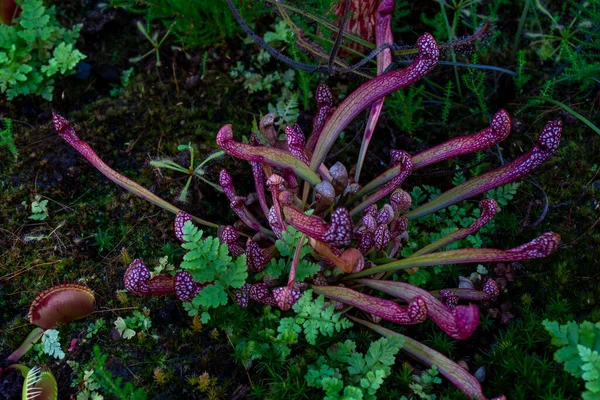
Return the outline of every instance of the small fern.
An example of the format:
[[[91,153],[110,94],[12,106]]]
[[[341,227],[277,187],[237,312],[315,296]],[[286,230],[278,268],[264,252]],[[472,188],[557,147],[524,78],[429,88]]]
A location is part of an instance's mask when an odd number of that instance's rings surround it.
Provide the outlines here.
[[[423,111],[422,102],[423,98],[421,97],[425,87],[421,86],[411,86],[407,89],[402,89],[391,94],[389,101],[389,106],[391,111],[389,114],[392,120],[396,126],[412,135],[424,122],[423,118],[418,115],[420,111]]]
[[[280,117],[280,119],[277,124],[290,125],[295,123],[299,115],[299,105],[298,101],[299,93],[292,93],[287,101],[283,98],[279,99],[275,106],[271,104],[268,105],[269,112],[274,113]]]
[[[356,351],[356,345],[352,340],[347,340],[343,343],[339,343],[332,349],[328,350],[328,357],[321,356],[318,360],[316,365],[310,365],[305,380],[309,386],[323,389],[327,395],[323,398],[332,400],[341,399],[362,399],[373,400],[377,398],[376,393],[383,383],[385,378],[391,374],[391,367],[394,363],[396,355],[404,344],[404,339],[399,336],[392,336],[388,338],[382,338],[372,343],[365,355]]]
[[[12,120],[8,118],[3,119],[4,124],[4,128],[0,129],[0,148],[6,147],[11,154],[12,154],[15,159],[18,157],[18,153],[13,137],[13,127]]]
[[[515,84],[519,93],[522,93],[524,85],[531,79],[531,76],[525,73],[526,60],[525,57],[525,52],[521,50],[518,52],[517,63],[518,64],[517,69],[517,75],[514,79]]]
[[[452,81],[448,81],[445,88],[444,97],[444,105],[442,110],[442,114],[441,118],[444,125],[448,123],[448,121],[452,104],[451,99],[453,92],[454,85]]]
[[[276,279],[280,277],[285,273],[289,273],[293,256],[302,234],[289,224],[286,231],[282,232],[282,239],[278,239],[275,244],[279,252],[280,258],[271,260],[265,270],[256,275],[255,279],[261,279],[266,276]],[[303,258],[312,253],[312,249],[308,244],[308,239],[305,238],[302,245],[299,256],[300,260],[297,266],[296,279],[299,283],[310,277],[311,277],[321,270],[321,267],[317,264]]]
[[[469,68],[467,73],[463,74],[462,77],[463,82],[468,89],[475,95],[480,112],[483,116],[484,120],[487,119],[488,113],[488,108],[486,100],[487,99],[485,83],[486,76],[483,72],[470,68]],[[478,58],[476,54],[475,54],[472,61],[473,65],[478,63]]]
[[[585,321],[580,324],[574,322],[570,322],[564,325],[560,325],[555,321],[544,320],[542,323],[552,338],[552,344],[561,348],[554,353],[554,360],[564,364],[564,369],[576,378],[580,378],[586,381],[585,386],[587,390],[582,395],[582,399],[587,400],[598,399],[600,396],[600,323],[595,324]]]
[[[95,359],[93,365],[93,378],[106,395],[111,395],[115,398],[126,400],[146,400],[147,396],[141,388],[136,389],[131,382],[123,383],[121,378],[119,377],[115,379],[110,371],[106,370],[106,364],[107,356],[102,354],[99,346],[95,346],[93,351]]]
[[[197,315],[199,311],[203,311],[201,315],[202,322],[207,323],[211,316],[205,310],[226,305],[229,299],[227,292],[228,288],[242,288],[248,276],[246,264],[246,256],[242,255],[235,260],[230,256],[227,245],[215,237],[202,238],[203,231],[198,229],[191,221],[187,221],[183,228],[183,238],[184,242],[181,247],[188,251],[184,256],[181,268],[189,272],[197,283],[208,283],[192,301],[183,305],[191,316]]]
[[[312,296],[312,290],[307,290],[298,301],[294,304],[293,309],[296,313],[296,316],[281,319],[278,329],[279,337],[292,333],[296,340],[301,332],[303,332],[308,343],[315,345],[318,335],[332,336],[334,333],[350,327],[352,323],[338,313],[334,313],[334,306],[325,307],[324,296],[321,295],[313,301]]]

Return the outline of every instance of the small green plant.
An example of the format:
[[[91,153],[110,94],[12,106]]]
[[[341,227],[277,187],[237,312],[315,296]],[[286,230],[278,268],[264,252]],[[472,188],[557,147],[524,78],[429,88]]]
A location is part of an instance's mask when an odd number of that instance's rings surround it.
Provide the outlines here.
[[[184,307],[192,317],[200,312],[202,324],[208,322],[210,316],[207,310],[226,305],[229,301],[227,290],[231,288],[238,289],[244,285],[248,276],[245,255],[241,255],[234,260],[230,255],[227,244],[220,242],[218,238],[209,236],[203,239],[202,237],[203,231],[195,227],[191,221],[186,221],[183,227],[183,242],[182,246],[187,252],[184,256],[181,268],[190,273],[195,281],[201,284],[208,283],[192,301],[184,303]]]
[[[37,220],[39,221],[44,220],[49,216],[47,205],[49,200],[43,199],[43,201],[40,195],[36,195],[34,200],[31,204],[31,210],[32,214],[28,218],[33,220]]]
[[[320,295],[313,301],[312,290],[307,290],[292,307],[296,314],[295,316],[281,319],[278,329],[280,333],[279,337],[292,333],[296,341],[300,332],[304,332],[307,341],[314,346],[316,343],[316,339],[319,334],[328,336],[332,336],[336,331],[339,332],[352,326],[351,322],[341,316],[343,315],[334,312],[334,305],[326,306],[324,296]]]
[[[139,311],[134,311],[132,316],[126,317],[124,320],[122,317],[118,317],[114,324],[121,337],[125,339],[131,339],[136,335],[137,331],[141,330],[147,332],[152,325],[152,321],[145,313],[150,311],[145,309],[143,313]]]
[[[112,233],[112,229],[109,227],[105,229],[99,227],[97,231],[91,235],[94,239],[92,246],[98,246],[98,254],[105,250],[112,250],[115,245],[114,241],[116,236]]]
[[[542,323],[552,338],[552,344],[561,348],[555,352],[554,357],[555,361],[564,364],[564,369],[573,376],[584,380],[586,391],[582,393],[582,399],[587,400],[600,399],[600,323],[595,324],[587,321],[579,323],[571,321],[564,325],[560,325],[555,321],[544,320]]]
[[[114,396],[113,398],[128,400],[146,400],[147,397],[144,391],[140,388],[136,389],[131,382],[124,383],[123,385],[122,378],[119,377],[115,379],[110,371],[107,371],[106,364],[107,356],[102,354],[99,346],[95,346],[94,350],[93,375],[93,379],[97,382],[98,388],[102,389],[105,394]]]
[[[85,337],[86,339],[90,339],[94,336],[101,330],[102,330],[106,328],[106,321],[103,319],[99,319],[94,322],[95,323],[90,323],[87,328],[87,332]]]
[[[256,279],[260,279],[266,276],[277,279],[283,275],[289,273],[293,255],[303,234],[291,226],[288,226],[286,231],[282,232],[282,239],[278,239],[275,243],[280,256],[269,261],[266,269],[256,275]],[[312,249],[308,244],[308,239],[304,238],[302,246],[299,255],[300,260],[298,263],[296,273],[296,279],[301,280],[312,277],[321,270],[321,266],[304,258],[312,253]]]
[[[76,400],[104,400],[104,396],[98,393],[97,391],[100,387],[94,378],[94,370],[88,369],[83,371],[83,375],[80,380],[80,382],[83,387],[77,395]],[[77,380],[74,380],[74,383],[77,383]]]
[[[130,62],[135,63],[140,61],[149,56],[153,54],[155,55],[156,63],[156,67],[160,67],[162,64],[160,58],[160,49],[163,44],[168,37],[174,24],[174,23],[171,24],[162,38],[158,41],[158,32],[155,32],[151,37],[142,23],[138,21],[136,25],[138,29],[146,39],[151,43],[152,49],[142,55],[134,57],[129,59]]]
[[[409,384],[409,387],[418,398],[425,400],[435,400],[437,395],[428,393],[433,390],[433,384],[439,384],[443,381],[438,376],[439,371],[434,364],[430,369],[424,371],[420,376],[416,375],[413,375],[413,382]],[[404,395],[400,400],[408,400]]]
[[[390,375],[391,367],[394,363],[396,355],[402,347],[405,340],[397,335],[372,342],[366,354],[361,353],[356,351],[356,345],[352,340],[347,340],[343,343],[339,343],[327,351],[327,357],[323,356],[319,357],[317,363],[309,366],[305,379],[309,386],[325,390],[325,400],[350,399],[376,399],[376,393],[383,383],[384,379]]]
[[[34,360],[39,361],[42,357],[45,354],[53,358],[62,360],[65,356],[65,354],[61,347],[59,339],[59,334],[58,330],[54,329],[46,329],[41,338],[41,343],[34,344],[33,348],[37,353],[37,355],[34,355]]]
[[[112,89],[110,91],[110,96],[112,97],[116,97],[122,93],[124,89],[128,87],[130,82],[131,77],[134,71],[133,67],[130,68],[126,70],[124,70],[121,74],[120,81],[120,85],[115,84],[111,84]]]
[[[136,0],[109,0],[110,6],[124,9],[133,14],[143,16],[148,27],[153,21],[161,21],[164,27],[170,29],[178,45],[187,50],[206,48],[222,42],[227,38],[233,38],[241,30],[228,8],[222,0],[146,0],[142,1]],[[259,15],[263,7],[259,7],[260,3],[243,2],[244,15],[253,18]]]
[[[402,130],[407,132],[412,136],[416,130],[423,124],[424,120],[419,114],[423,110],[422,103],[423,99],[422,94],[424,90],[424,86],[420,85],[418,86],[410,86],[410,87],[393,93],[389,99],[389,105],[394,111],[390,113],[390,116],[395,125]]]
[[[163,168],[173,170],[188,175],[186,182],[178,197],[178,200],[183,203],[187,202],[190,186],[194,177],[198,178],[218,191],[223,191],[219,186],[205,178],[205,165],[211,161],[219,158],[224,155],[224,151],[217,151],[211,154],[202,160],[197,156],[198,150],[190,143],[187,144],[181,144],[176,147],[180,151],[189,151],[190,156],[189,167],[185,167],[168,158],[150,161],[151,165],[157,168]]]
[[[68,75],[72,73],[77,63],[86,57],[74,47],[82,25],[76,25],[70,30],[62,27],[56,18],[55,7],[46,8],[41,0],[25,0],[20,4],[22,12],[13,25],[0,24],[0,91],[6,94],[9,101],[20,95],[36,94],[47,100],[52,100],[54,88],[54,79],[57,74]]]
[[[13,156],[16,161],[18,153],[13,137],[13,127],[12,120],[8,118],[3,118],[4,127],[0,131],[0,148],[6,147]]]
[[[462,75],[462,80],[465,85],[472,93],[476,98],[479,109],[484,121],[486,121],[488,117],[488,112],[489,112],[487,104],[486,83],[485,84],[486,76],[483,72],[470,67],[467,72]],[[474,65],[478,63],[478,55],[474,53],[472,62]]]
[[[296,122],[298,118],[299,114],[298,101],[298,93],[291,93],[286,101],[283,97],[279,99],[275,105],[269,103],[268,108],[269,112],[280,116],[280,119],[275,123],[278,125],[282,125],[286,124],[290,125]]]
[[[531,75],[527,74],[525,71],[526,63],[525,52],[522,50],[518,52],[517,61],[518,64],[517,69],[517,75],[514,79],[515,84],[519,93],[522,93],[524,85],[531,79]]]

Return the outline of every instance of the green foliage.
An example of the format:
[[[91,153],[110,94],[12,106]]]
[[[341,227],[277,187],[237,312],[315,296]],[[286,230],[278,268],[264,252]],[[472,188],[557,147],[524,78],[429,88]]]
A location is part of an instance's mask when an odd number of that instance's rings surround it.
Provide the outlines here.
[[[462,75],[462,80],[465,85],[476,98],[480,113],[484,116],[484,120],[487,120],[488,110],[487,101],[486,86],[485,82],[486,76],[484,72],[471,68],[469,68],[467,72]],[[478,55],[474,53],[472,62],[474,65],[478,63]]]
[[[246,66],[243,62],[239,61],[230,71],[230,76],[242,83],[244,87],[250,94],[260,91],[266,91],[271,94],[279,93],[276,97],[276,104],[268,103],[268,111],[274,113],[280,117],[276,125],[294,124],[299,116],[299,93],[295,91],[297,87],[302,91],[304,108],[308,107],[308,101],[312,96],[310,81],[311,77],[305,72],[296,73],[292,68],[284,71],[272,71],[267,65],[271,59],[271,55],[262,48],[257,54],[252,56],[252,62],[250,66]],[[295,37],[284,21],[280,21],[272,26],[272,30],[264,33],[264,40],[268,43],[274,45],[281,44],[291,48],[292,52],[297,55],[301,53],[296,48]]]
[[[76,64],[86,57],[74,47],[82,25],[75,25],[72,30],[68,30],[61,26],[57,20],[54,6],[46,9],[41,0],[24,0],[21,4],[22,12],[13,25],[0,25],[0,91],[6,94],[9,100],[21,95],[36,94],[47,100],[52,100],[52,94],[54,90],[54,78],[56,74],[66,75],[71,74]]]
[[[521,50],[518,52],[517,61],[518,65],[517,66],[517,75],[514,79],[515,84],[519,93],[522,93],[524,85],[531,79],[531,75],[530,75],[525,72],[526,62],[525,56],[525,52]]]
[[[416,375],[413,375],[413,382],[408,386],[418,398],[426,400],[435,400],[437,395],[428,393],[432,390],[434,384],[439,384],[443,381],[437,376],[439,372],[436,366],[434,365],[429,369],[424,371],[420,376]],[[404,396],[403,399],[407,399]]]
[[[277,102],[275,106],[271,104],[268,105],[268,109],[270,113],[274,113],[280,117],[280,120],[276,122],[279,125],[285,125],[283,124],[291,125],[295,123],[298,118],[299,114],[298,101],[298,93],[292,93],[286,101],[280,98]]]
[[[289,224],[286,231],[282,232],[282,239],[278,239],[275,244],[280,254],[280,258],[272,259],[267,266],[264,271],[256,275],[256,279],[262,279],[265,275],[277,279],[283,275],[289,273],[293,256],[302,234]],[[312,248],[308,244],[308,238],[305,238],[301,248],[296,273],[296,281],[301,282],[308,278],[313,276],[322,269],[319,265],[303,258],[312,253]]]
[[[404,246],[401,252],[402,256],[407,257],[417,250],[442,237],[459,229],[470,226],[480,215],[480,210],[476,202],[461,202],[424,217],[409,226],[409,233],[408,246]],[[497,220],[493,219],[476,233],[458,241],[452,243],[443,249],[448,250],[462,248],[481,248],[484,242],[483,237],[495,231]],[[495,199],[499,206],[499,211],[510,202],[516,193],[520,183],[510,183],[504,186],[488,191],[486,197]],[[415,208],[419,205],[440,195],[441,189],[427,185],[413,187],[411,193],[412,203],[411,208]],[[402,275],[412,284],[422,286],[431,279],[432,273],[437,275],[449,269],[436,266],[426,269],[421,268],[418,272],[410,274],[406,273]],[[451,181],[455,185],[459,185],[467,179],[462,172],[457,172]],[[514,215],[507,212],[499,212],[498,217],[505,215]]]
[[[328,357],[321,356],[314,365],[309,366],[305,379],[309,386],[323,389],[327,395],[323,398],[328,400],[345,399],[376,399],[376,393],[383,383],[385,378],[391,374],[391,367],[394,363],[396,355],[403,345],[404,340],[399,336],[393,336],[388,338],[382,338],[376,341],[372,342],[366,354],[356,352],[356,344],[350,340],[338,344],[327,351]]]
[[[226,291],[230,288],[241,288],[245,283],[248,276],[245,255],[240,256],[235,260],[230,256],[227,245],[220,242],[218,238],[209,236],[203,239],[202,236],[203,232],[193,225],[192,221],[187,221],[183,228],[184,242],[181,247],[187,250],[180,267],[189,272],[197,283],[209,283],[191,302],[184,305],[190,316],[196,315],[202,309],[201,319],[204,324],[210,317],[206,310],[228,304],[229,297]]]
[[[13,137],[13,127],[12,120],[8,118],[3,118],[4,127],[0,131],[0,148],[5,147],[7,148],[9,152],[13,155],[15,160],[16,160],[18,156],[18,152],[15,145]]]
[[[92,246],[98,246],[98,253],[100,253],[104,250],[110,250],[114,249],[115,245],[115,235],[110,227],[105,228],[99,227],[97,231],[91,235],[94,239]]]
[[[282,363],[291,353],[291,345],[297,343],[292,332],[284,333],[277,333],[276,328],[279,323],[281,312],[278,310],[274,310],[269,307],[264,307],[262,311],[262,315],[257,318],[253,318],[252,324],[243,326],[235,327],[237,321],[228,320],[228,325],[229,336],[235,344],[235,356],[243,365],[247,365],[253,360],[262,360],[266,363],[275,367],[281,367]],[[239,307],[235,312],[239,315]]]
[[[450,112],[452,105],[451,98],[453,94],[454,85],[452,81],[448,81],[445,88],[444,95],[444,105],[442,111],[441,120],[443,124],[447,124],[450,113]]]
[[[42,349],[44,353],[48,355],[57,359],[63,359],[65,356],[65,354],[61,347],[59,340],[59,332],[55,329],[47,329],[44,333],[41,339],[42,341]]]
[[[95,323],[90,323],[87,328],[87,332],[85,337],[86,339],[90,339],[94,336],[101,330],[102,330],[106,328],[106,321],[103,319],[99,319],[94,322]]]
[[[572,0],[548,5],[537,0],[532,8],[533,13],[527,22],[530,28],[526,36],[531,39],[531,43],[538,57],[543,60],[551,60],[559,66],[554,76],[555,80],[570,85],[578,85],[580,89],[588,91],[596,85],[600,63],[597,55],[600,48],[599,41],[592,39],[597,36],[598,27],[600,23],[600,1],[594,0],[582,2]]]
[[[47,199],[42,200],[40,195],[36,195],[34,200],[31,204],[31,210],[32,214],[28,218],[33,220],[37,220],[39,221],[44,220],[49,216],[47,207],[48,201]]]
[[[422,94],[425,86],[419,85],[417,86],[411,86],[406,89],[402,89],[392,93],[388,100],[388,106],[391,111],[389,114],[392,120],[396,126],[412,135],[424,122],[423,118],[418,115],[420,111],[424,110],[422,106]]]
[[[541,323],[543,319],[548,317],[561,319],[572,318],[570,314],[550,314],[550,308],[543,312],[533,309],[526,300],[523,304],[512,310],[518,317],[495,334],[493,342],[495,344],[484,358],[476,357],[476,365],[502,365],[502,368],[493,368],[487,370],[488,391],[502,393],[508,398],[512,399],[525,400],[531,398],[532,394],[542,399],[557,399],[577,398],[581,390],[581,384],[561,368],[552,358],[554,350],[548,343],[548,333]],[[527,300],[527,296],[522,299]]]
[[[134,71],[133,67],[130,68],[126,70],[125,70],[121,73],[120,82],[120,86],[115,84],[111,84],[112,89],[110,91],[110,96],[112,97],[116,97],[122,93],[124,89],[128,87],[132,75]]]
[[[503,186],[499,187],[491,190],[486,193],[486,198],[492,198],[496,200],[499,206],[498,208],[499,212],[503,206],[507,206],[510,200],[512,200],[518,189],[521,184],[517,182],[513,182]]]
[[[595,324],[585,321],[580,324],[572,321],[564,325],[560,325],[555,321],[544,320],[542,323],[552,338],[552,345],[562,347],[554,353],[554,358],[556,361],[564,364],[564,369],[576,378],[584,379],[586,391],[582,394],[582,398],[586,400],[596,399],[600,398],[600,323]]]
[[[190,186],[194,177],[211,186],[218,191],[222,191],[221,187],[205,178],[205,165],[209,162],[219,158],[225,154],[224,151],[214,151],[203,159],[199,157],[197,148],[190,142],[186,144],[181,144],[177,146],[177,151],[189,151],[189,166],[185,167],[172,160],[171,158],[165,158],[150,161],[150,165],[157,168],[175,171],[187,175],[188,177],[178,197],[179,202],[185,203],[188,201]]]
[[[119,317],[115,320],[114,324],[121,337],[125,339],[129,339],[133,338],[136,334],[136,330],[140,330],[147,332],[152,325],[152,321],[146,314],[149,310],[144,309],[145,313],[138,311],[137,310],[133,312],[133,315],[125,318]]]
[[[307,342],[314,345],[319,334],[327,336],[331,336],[335,333],[348,328],[353,325],[339,313],[335,313],[333,304],[325,308],[325,303],[324,296],[320,295],[313,302],[312,295],[312,290],[307,290],[297,302],[292,307],[297,314],[293,317],[282,318],[278,327],[279,337],[291,334],[296,341],[300,332],[304,332]]]
[[[104,400],[104,396],[103,396],[96,391],[100,388],[99,384],[96,381],[93,376],[94,372],[93,370],[85,370],[80,378],[80,381],[83,388],[77,395],[76,400]],[[67,361],[68,363],[71,362],[72,369],[76,370],[75,365],[73,365],[71,361]],[[73,383],[78,383],[74,379]]]
[[[423,340],[423,342],[432,348],[451,358],[454,353],[454,350],[456,345],[456,341],[454,340],[444,332],[438,331],[434,331],[430,334],[428,339]]]
[[[172,26],[171,31],[180,46],[184,49],[189,50],[204,48],[221,43],[228,39],[234,38],[241,30],[224,0],[117,0],[108,1],[112,7],[122,8],[134,14],[143,15],[145,19],[147,27],[154,21],[161,21],[166,28]],[[236,2],[247,21],[252,21],[265,11],[259,3],[243,2]]]
[[[141,388],[135,389],[132,383],[130,382],[123,384],[121,376],[115,379],[110,371],[106,370],[106,364],[107,356],[102,353],[99,346],[94,346],[94,352],[93,375],[94,379],[97,383],[98,387],[102,389],[105,394],[109,394],[119,399],[128,400],[146,400],[147,398],[145,393]]]

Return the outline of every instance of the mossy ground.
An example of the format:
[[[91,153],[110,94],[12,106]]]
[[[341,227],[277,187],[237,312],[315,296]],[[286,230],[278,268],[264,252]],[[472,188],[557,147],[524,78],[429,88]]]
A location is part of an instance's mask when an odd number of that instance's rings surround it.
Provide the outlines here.
[[[268,95],[250,97],[228,74],[229,67],[253,47],[238,48],[235,42],[210,51],[206,72],[194,87],[185,87],[189,77],[199,75],[200,61],[163,48],[161,54],[163,65],[159,70],[149,61],[136,65],[131,84],[117,97],[109,96],[110,82],[98,74],[81,81],[71,76],[58,83],[54,103],[28,98],[9,103],[0,98],[0,116],[14,119],[16,143],[20,153],[16,162],[0,148],[0,337],[0,355],[9,354],[31,330],[25,316],[31,301],[39,291],[62,282],[84,283],[95,291],[99,310],[87,319],[60,328],[62,343],[77,337],[80,341],[62,362],[41,357],[58,378],[62,398],[68,398],[83,387],[71,388],[71,382],[80,380],[65,361],[89,362],[94,344],[110,357],[106,369],[144,389],[153,398],[245,398],[268,372],[247,370],[232,357],[233,349],[226,332],[197,326],[174,298],[139,298],[122,292],[123,261],[122,251],[155,265],[164,254],[177,255],[172,233],[172,216],[112,184],[57,136],[50,123],[51,109],[71,120],[76,131],[111,167],[174,202],[184,182],[172,174],[161,175],[149,167],[148,159],[177,155],[177,144],[192,142],[206,155],[216,148],[215,133],[223,123],[233,123],[236,134],[249,135],[252,119],[267,111]],[[515,222],[514,232],[498,230],[487,245],[503,248],[517,246],[548,230],[562,234],[563,246],[551,257],[524,263],[524,269],[497,302],[512,301],[515,319],[506,325],[491,321],[466,342],[447,347],[455,358],[467,359],[470,367],[487,366],[486,395],[504,393],[509,398],[571,398],[581,391],[581,384],[553,362],[549,339],[540,323],[542,319],[599,321],[600,313],[599,261],[600,251],[598,191],[600,187],[599,136],[554,107],[524,107],[524,101],[515,95],[492,96],[489,109],[506,108],[524,128],[512,134],[501,146],[502,156],[509,161],[530,148],[545,121],[563,115],[564,137],[557,155],[524,182],[512,204],[505,210]],[[481,116],[469,116],[470,110],[461,109],[446,127],[426,124],[422,130],[424,143],[399,133],[384,116],[370,151],[364,177],[374,176],[385,167],[390,146],[412,150],[484,128]],[[149,43],[139,36],[125,13],[116,20],[128,28],[125,35],[84,36],[83,50],[92,65],[109,65],[119,71],[129,68],[128,58],[144,52]],[[197,216],[219,222],[234,220],[225,198],[203,183],[194,183],[188,203],[180,206]],[[145,308],[153,327],[130,340],[119,339],[112,322]],[[207,170],[207,178],[216,182],[220,167],[226,165],[238,180],[240,191],[250,192],[246,164],[226,158],[213,163]],[[440,184],[440,172],[452,177],[454,163],[427,171],[407,184]],[[48,200],[49,216],[43,221],[29,220],[30,204],[36,194]],[[280,387],[262,396],[267,399],[295,381],[287,390],[307,390],[301,379],[293,381],[293,369],[288,376],[264,385]],[[427,324],[409,331],[417,338],[428,339],[434,348],[447,346],[447,339],[436,339],[434,326]],[[406,382],[400,373],[391,377],[386,399],[404,393]],[[86,340],[88,324],[104,318],[108,327]],[[376,336],[356,327],[352,333],[359,344]],[[495,93],[515,92],[509,80],[503,76]],[[528,227],[541,213],[546,195],[548,199],[548,213],[536,227]],[[440,107],[426,107],[425,116],[436,122]],[[497,148],[487,152],[489,164],[498,165]],[[488,57],[487,64],[502,64],[502,57]],[[442,398],[461,398],[450,388]],[[202,386],[200,376],[206,372],[212,380]],[[78,5],[70,6],[71,18],[77,19]],[[451,70],[447,68],[432,75],[433,81]],[[475,267],[467,266],[459,270],[467,276]],[[310,124],[309,111],[300,118]],[[349,146],[355,152],[360,145],[356,141]],[[397,366],[410,362],[402,357]],[[339,159],[354,159],[345,153]],[[345,137],[355,137],[350,129]]]

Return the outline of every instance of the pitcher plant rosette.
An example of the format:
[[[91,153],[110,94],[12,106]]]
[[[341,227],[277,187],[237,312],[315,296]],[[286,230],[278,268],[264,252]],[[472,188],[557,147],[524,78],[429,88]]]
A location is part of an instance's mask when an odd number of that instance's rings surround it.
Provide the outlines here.
[[[466,263],[511,262],[546,257],[559,247],[560,235],[547,232],[525,244],[506,250],[487,248],[440,250],[450,244],[475,233],[493,218],[499,208],[493,199],[481,200],[481,214],[472,225],[448,234],[405,258],[399,255],[408,235],[407,226],[413,221],[463,200],[479,196],[490,190],[520,179],[538,167],[556,152],[561,138],[561,120],[550,121],[543,128],[535,145],[526,153],[501,167],[467,181],[424,204],[411,209],[411,196],[401,187],[415,170],[455,157],[487,149],[505,139],[511,131],[511,117],[505,110],[497,111],[488,127],[474,134],[455,138],[417,154],[411,154],[400,149],[390,151],[391,167],[369,182],[358,182],[364,156],[386,96],[419,81],[435,67],[440,57],[439,47],[432,35],[426,33],[417,40],[418,57],[406,68],[385,72],[391,61],[385,50],[378,54],[378,76],[365,82],[335,107],[332,94],[326,85],[320,84],[316,91],[317,108],[311,132],[307,139],[298,125],[285,126],[285,140],[279,140],[274,123],[276,116],[268,113],[260,122],[261,138],[253,134],[247,144],[235,139],[232,124],[219,128],[216,139],[218,146],[231,156],[250,162],[256,192],[251,196],[236,192],[234,178],[225,170],[220,171],[219,182],[239,221],[233,226],[219,226],[218,237],[222,243],[226,243],[231,256],[245,256],[247,272],[252,273],[244,284],[228,293],[243,308],[252,301],[289,310],[307,288],[329,299],[339,307],[352,307],[346,315],[386,336],[399,334],[377,325],[381,319],[402,325],[415,325],[430,319],[454,339],[465,340],[471,336],[479,324],[480,314],[477,302],[492,299],[500,293],[493,279],[484,283],[483,290],[450,288],[432,292],[391,278],[396,273],[423,267]],[[131,192],[175,214],[175,234],[185,247],[190,238],[183,233],[193,222],[213,228],[217,225],[186,213],[108,167],[85,142],[79,139],[67,120],[54,113],[54,124],[58,134],[107,177]],[[198,281],[185,270],[172,276],[152,276],[141,259],[135,259],[125,273],[125,288],[136,295],[158,295],[173,293],[183,301],[190,301],[212,282]],[[427,366],[436,365],[444,376],[471,398],[485,399],[479,382],[459,365],[417,341],[405,337],[404,351]],[[354,177],[349,177],[348,168],[339,162],[328,166],[325,159],[342,131],[364,110],[369,110],[367,126]],[[291,227],[302,234],[301,239],[290,266],[286,283],[263,274],[267,264],[279,254],[274,241],[282,236]],[[376,41],[378,45],[392,42],[390,24],[394,1],[384,0],[377,9]],[[297,266],[303,258],[319,263],[321,271],[303,281],[296,280]],[[313,250],[307,254],[298,249],[306,242]]]

